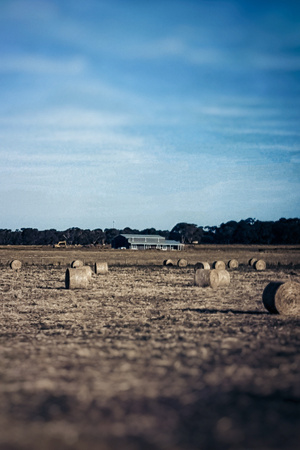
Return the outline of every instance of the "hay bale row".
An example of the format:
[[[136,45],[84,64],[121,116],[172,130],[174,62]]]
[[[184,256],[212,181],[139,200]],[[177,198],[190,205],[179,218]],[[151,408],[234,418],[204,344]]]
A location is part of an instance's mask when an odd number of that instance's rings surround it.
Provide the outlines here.
[[[210,264],[208,262],[202,261],[201,262],[197,262],[194,266],[194,270],[200,269],[210,270],[211,268]],[[224,270],[226,269],[226,265],[224,261],[217,260],[212,263],[212,268],[218,270]],[[235,269],[238,268],[239,264],[237,260],[233,259],[229,261],[228,260],[227,267],[231,269]],[[177,261],[177,266],[180,267],[186,267],[188,264],[186,259],[182,258]],[[175,262],[171,259],[166,259],[163,263],[164,266],[176,266]]]
[[[108,266],[107,262],[95,262],[94,265],[94,273],[99,275],[100,274],[104,274],[108,273]],[[84,266],[84,264],[82,260],[74,260],[71,264],[71,268],[79,268]]]
[[[254,269],[258,271],[262,271],[266,269],[266,262],[263,260],[259,259],[259,260],[255,258],[251,258],[248,262],[249,266],[253,267]]]
[[[239,262],[235,259],[231,259],[225,265],[225,262],[220,260],[214,261],[212,264],[212,268],[218,270],[225,270],[226,268],[231,269],[237,269],[239,266]],[[255,258],[251,258],[248,263],[251,266],[257,271],[261,271],[266,269],[266,262],[262,260],[258,260]],[[208,270],[210,269],[210,267],[209,263],[205,262],[197,262],[194,267],[194,271],[200,268]]]
[[[212,263],[212,268],[218,270],[224,270],[226,269],[226,265],[224,261],[217,260]],[[202,262],[197,262],[194,267],[195,272],[198,269],[203,269],[210,270],[210,264],[207,262]],[[237,260],[235,259],[231,259],[233,260],[229,260],[227,264],[227,268],[231,269],[235,269],[238,268],[239,264]]]
[[[226,265],[228,269],[236,269],[239,267],[239,263],[236,259],[232,259],[227,262],[227,266],[224,261],[219,260],[212,262],[212,268],[219,270],[225,270]],[[252,258],[248,261],[249,266],[253,267],[256,271],[261,271],[266,269],[266,262],[260,259]],[[166,259],[163,263],[164,266],[170,266],[187,267],[188,263],[186,259],[182,258],[175,263],[172,259]],[[99,262],[95,263],[94,270],[96,274],[104,274],[108,272],[108,268],[107,263]],[[12,260],[9,264],[12,269],[17,271],[21,269],[22,265],[21,261],[17,260]],[[210,269],[210,263],[201,261],[195,264],[194,269],[202,268],[208,270]],[[82,267],[84,264],[82,260],[77,259],[71,262],[71,268],[75,268]]]
[[[163,263],[164,266],[173,266],[177,265],[179,267],[187,267],[188,263],[186,259],[182,258],[177,261],[177,263],[176,263],[171,259],[170,258],[163,261]]]
[[[92,279],[93,270],[90,266],[78,264],[78,260],[76,260],[75,267],[67,268],[65,275],[65,285],[66,289],[85,289],[88,287],[89,283]],[[94,265],[94,273],[98,275],[103,275],[108,273],[108,264],[105,262],[96,262]]]
[[[255,258],[251,258],[248,263],[252,267],[256,270],[261,271],[266,269],[266,262],[262,260],[258,260]],[[177,261],[177,265],[172,259],[166,259],[163,263],[164,266],[170,266],[187,267],[188,263],[186,259],[182,258]],[[107,263],[99,262],[95,263],[94,270],[96,274],[104,274],[108,272],[108,268]],[[212,268],[219,270],[225,270],[226,266],[225,262],[220,260],[212,262]],[[16,271],[21,269],[22,265],[21,261],[17,260],[12,260],[10,264],[11,269],[16,270]],[[210,269],[210,264],[207,262],[201,262],[203,261],[195,263],[194,269],[202,268],[208,270]],[[239,267],[239,263],[236,259],[232,259],[228,261],[227,266],[230,269],[236,269]],[[71,268],[78,268],[83,266],[84,264],[82,260],[77,259],[71,262]]]

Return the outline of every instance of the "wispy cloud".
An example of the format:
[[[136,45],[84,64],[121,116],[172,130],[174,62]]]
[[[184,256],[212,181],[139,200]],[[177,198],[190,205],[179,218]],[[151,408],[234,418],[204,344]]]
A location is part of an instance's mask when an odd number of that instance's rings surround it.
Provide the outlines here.
[[[64,129],[73,129],[78,130],[86,128],[110,128],[119,126],[123,126],[129,123],[129,119],[128,114],[124,114],[116,112],[102,111],[98,109],[89,109],[82,107],[80,108],[75,106],[75,107],[48,108],[43,111],[32,111],[26,115],[17,113],[9,115],[0,115],[0,126],[12,126],[17,123],[19,127],[25,127],[34,126],[38,128],[41,127],[55,127],[59,130]]]
[[[251,65],[260,69],[265,70],[274,70],[283,72],[286,71],[300,71],[300,57],[298,52],[291,55],[281,54],[270,55],[269,53],[264,53],[256,52],[258,53],[251,54],[249,60],[251,61]]]
[[[20,73],[43,74],[51,75],[52,74],[58,75],[65,74],[79,74],[85,72],[87,64],[83,57],[73,57],[65,59],[54,57],[51,58],[40,55],[28,54],[22,54],[16,55],[7,56],[1,57],[0,68],[0,73],[8,73],[15,72]]]

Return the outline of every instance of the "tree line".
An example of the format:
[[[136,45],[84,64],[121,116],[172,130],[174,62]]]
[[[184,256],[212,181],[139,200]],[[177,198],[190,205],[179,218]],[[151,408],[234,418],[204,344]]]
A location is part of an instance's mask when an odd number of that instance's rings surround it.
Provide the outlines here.
[[[60,241],[65,240],[68,245],[97,246],[110,245],[114,237],[120,234],[157,234],[163,236],[167,239],[179,241],[185,244],[199,243],[204,244],[291,244],[300,244],[300,219],[296,218],[288,219],[282,218],[277,221],[261,221],[249,218],[238,222],[232,220],[217,226],[199,226],[195,224],[182,222],[175,225],[171,231],[167,230],[157,230],[154,228],[147,228],[142,230],[132,229],[128,227],[122,229],[110,228],[89,230],[75,227],[62,231],[58,231],[54,229],[45,230],[41,231],[35,228],[23,228],[14,231],[7,229],[0,229],[0,245],[54,245]]]

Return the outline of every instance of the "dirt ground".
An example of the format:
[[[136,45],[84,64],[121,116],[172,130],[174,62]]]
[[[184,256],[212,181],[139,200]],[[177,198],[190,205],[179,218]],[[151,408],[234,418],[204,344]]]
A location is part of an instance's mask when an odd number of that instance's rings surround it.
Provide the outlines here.
[[[258,272],[244,264],[230,272],[231,282],[229,286],[216,289],[193,287],[194,270],[192,265],[182,268],[150,264],[110,265],[108,275],[93,275],[88,289],[66,290],[64,282],[66,268],[47,264],[24,265],[19,272],[14,272],[4,263],[0,268],[0,448],[5,450],[22,449],[27,450],[60,449],[139,450],[274,449],[295,450],[299,448],[300,430],[300,318],[268,314],[262,303],[262,292],[270,281],[300,280],[299,260],[289,255],[284,264],[269,265],[265,271]],[[273,259],[279,262],[278,251]],[[247,260],[249,251],[242,259]]]

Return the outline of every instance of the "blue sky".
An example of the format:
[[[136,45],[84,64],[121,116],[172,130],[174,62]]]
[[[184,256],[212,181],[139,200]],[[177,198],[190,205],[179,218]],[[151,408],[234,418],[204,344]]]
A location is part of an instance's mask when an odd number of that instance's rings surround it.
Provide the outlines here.
[[[135,0],[0,0],[0,228],[34,227],[39,229],[79,227],[91,229],[117,227],[171,229],[176,223],[184,221],[204,226],[251,217],[261,220],[300,217],[300,3],[296,1]]]

